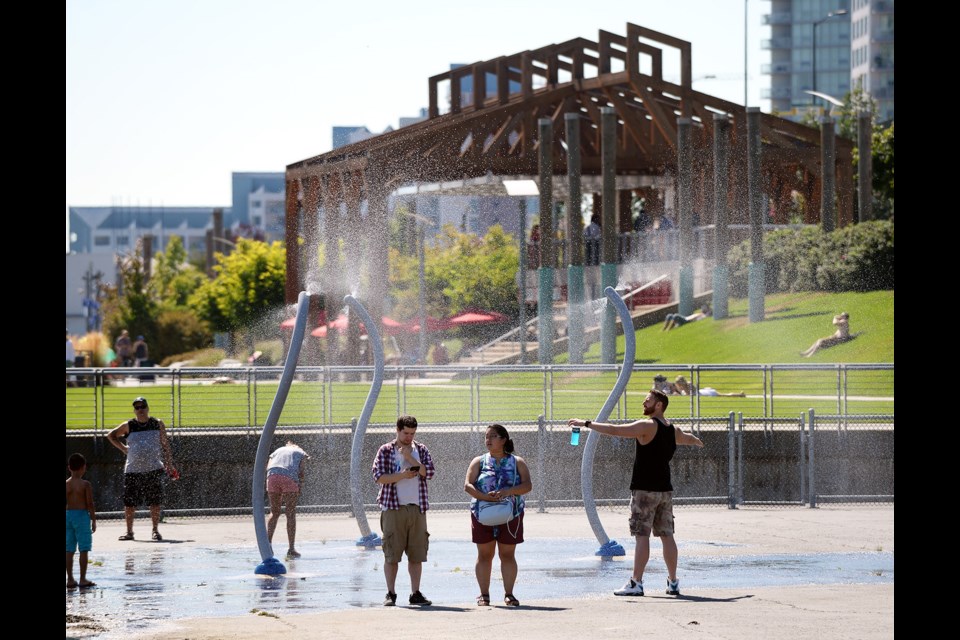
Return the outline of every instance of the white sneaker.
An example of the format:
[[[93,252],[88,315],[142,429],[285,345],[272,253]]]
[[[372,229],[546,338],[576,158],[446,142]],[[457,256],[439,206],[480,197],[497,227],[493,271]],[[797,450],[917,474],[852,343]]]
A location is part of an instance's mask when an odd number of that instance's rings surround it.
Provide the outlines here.
[[[679,583],[679,579],[672,581],[667,577],[667,585],[665,593],[668,595],[680,596]]]
[[[621,589],[615,591],[614,594],[618,596],[644,596],[643,581],[637,582],[631,578]]]

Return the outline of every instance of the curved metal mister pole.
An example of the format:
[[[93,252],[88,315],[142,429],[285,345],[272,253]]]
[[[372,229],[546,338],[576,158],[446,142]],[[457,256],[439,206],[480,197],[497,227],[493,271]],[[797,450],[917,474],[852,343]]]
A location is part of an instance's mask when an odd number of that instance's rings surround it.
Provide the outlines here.
[[[379,395],[383,379],[385,361],[382,342],[377,326],[367,311],[358,300],[351,295],[346,295],[343,302],[350,305],[359,315],[367,330],[368,342],[374,352],[374,372],[373,381],[354,433],[351,450],[350,473],[350,490],[353,510],[362,535],[356,542],[356,546],[375,547],[382,543],[380,536],[370,531],[364,508],[360,475],[362,446],[367,425]]]
[[[581,467],[581,480],[583,504],[590,524],[601,546],[594,554],[598,556],[624,556],[625,552],[623,546],[608,538],[600,521],[596,507],[592,481],[593,465],[599,434],[591,430],[586,439]],[[624,391],[631,376],[635,357],[635,332],[626,328],[632,326],[632,320],[628,309],[614,288],[607,286],[604,292],[617,311],[624,329],[625,343],[625,352],[621,370],[613,389],[594,421],[602,422],[607,419],[620,396]]]
[[[276,394],[262,431],[255,459],[252,486],[252,505],[256,537],[262,561],[255,569],[255,574],[274,575],[287,573],[285,566],[273,556],[272,546],[269,542],[264,515],[264,493],[266,470],[270,448],[277,423],[285,403],[297,364],[305,331],[310,295],[305,291],[301,291],[298,298],[296,321],[291,340],[290,346]]]

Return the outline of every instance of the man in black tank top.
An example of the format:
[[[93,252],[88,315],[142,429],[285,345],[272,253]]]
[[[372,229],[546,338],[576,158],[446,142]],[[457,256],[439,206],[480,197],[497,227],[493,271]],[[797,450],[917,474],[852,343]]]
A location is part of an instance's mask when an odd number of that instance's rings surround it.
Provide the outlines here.
[[[674,519],[672,509],[673,489],[670,476],[670,461],[678,445],[704,447],[703,442],[694,435],[686,433],[666,421],[663,414],[669,403],[669,397],[657,390],[651,390],[643,403],[644,414],[648,418],[620,425],[576,419],[567,421],[570,426],[590,428],[601,434],[636,439],[636,452],[631,483],[630,530],[636,541],[633,574],[630,580],[614,595],[643,596],[643,575],[650,553],[650,533],[661,538],[665,563],[669,573],[666,591],[668,595],[680,595],[677,575],[678,550],[674,537]]]

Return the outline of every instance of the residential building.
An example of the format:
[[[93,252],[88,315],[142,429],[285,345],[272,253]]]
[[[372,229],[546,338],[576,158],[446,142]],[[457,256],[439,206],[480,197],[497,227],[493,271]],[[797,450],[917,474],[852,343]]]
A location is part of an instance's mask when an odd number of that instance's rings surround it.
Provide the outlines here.
[[[771,0],[771,12],[763,17],[763,23],[770,26],[770,38],[761,42],[762,48],[770,51],[770,63],[762,66],[762,73],[770,76],[770,87],[762,90],[761,97],[771,101],[771,112],[790,119],[801,120],[809,109],[819,112],[825,103],[805,92],[813,90],[842,99],[851,89],[851,23],[850,0]]]
[[[861,88],[877,103],[878,118],[882,123],[894,120],[894,0],[852,0],[851,25],[851,70],[852,86]]]

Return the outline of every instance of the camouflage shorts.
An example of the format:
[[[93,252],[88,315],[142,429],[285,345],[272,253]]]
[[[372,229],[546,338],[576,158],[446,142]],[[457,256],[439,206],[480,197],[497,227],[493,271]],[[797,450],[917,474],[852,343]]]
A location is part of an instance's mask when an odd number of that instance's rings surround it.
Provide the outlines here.
[[[672,507],[673,491],[661,492],[655,492],[639,490],[633,490],[631,499],[629,525],[631,534],[635,536],[649,536],[652,530],[654,536],[674,535],[674,519]]]

